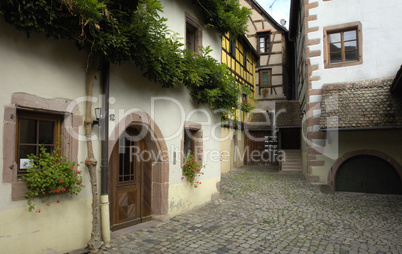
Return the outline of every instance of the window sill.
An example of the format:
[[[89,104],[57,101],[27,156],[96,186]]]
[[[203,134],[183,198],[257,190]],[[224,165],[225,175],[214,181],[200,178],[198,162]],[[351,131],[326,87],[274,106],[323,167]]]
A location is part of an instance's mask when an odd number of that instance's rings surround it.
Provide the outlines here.
[[[336,68],[343,67],[353,66],[362,64],[362,60],[358,60],[360,61],[343,62],[339,63],[325,64],[324,65],[324,69]]]

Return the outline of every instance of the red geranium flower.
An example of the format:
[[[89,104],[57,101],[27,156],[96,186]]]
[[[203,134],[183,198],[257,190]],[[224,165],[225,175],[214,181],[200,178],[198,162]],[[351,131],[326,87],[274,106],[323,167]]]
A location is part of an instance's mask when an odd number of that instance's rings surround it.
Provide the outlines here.
[[[77,181],[77,184],[80,185],[81,183],[81,181]]]
[[[187,181],[190,181],[190,179],[187,179]]]
[[[183,180],[184,178],[185,177],[180,178]]]
[[[71,166],[71,169],[74,169],[74,166]]]
[[[55,190],[54,191],[54,192],[59,193],[61,192],[59,191],[61,190],[57,189]]]
[[[58,198],[56,202],[59,203],[60,202]]]
[[[59,182],[59,183],[63,183],[64,181],[64,179],[60,179]]]
[[[89,164],[89,160],[87,159],[85,162],[85,164]]]
[[[76,174],[80,174],[81,172],[82,171],[76,170]]]
[[[64,192],[66,191],[66,188],[62,188],[61,191]]]

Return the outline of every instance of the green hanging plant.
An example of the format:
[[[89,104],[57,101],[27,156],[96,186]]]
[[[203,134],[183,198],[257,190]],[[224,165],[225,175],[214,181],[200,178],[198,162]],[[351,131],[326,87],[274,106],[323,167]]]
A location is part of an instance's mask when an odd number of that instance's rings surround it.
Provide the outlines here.
[[[30,166],[27,170],[27,174],[23,175],[23,180],[27,182],[29,190],[24,197],[29,198],[27,202],[29,206],[28,210],[32,212],[35,208],[35,204],[31,200],[31,198],[39,197],[43,200],[48,200],[51,195],[65,193],[69,192],[72,195],[76,195],[83,189],[81,171],[76,168],[80,165],[74,162],[70,162],[67,158],[60,155],[60,148],[58,145],[52,154],[47,151],[45,147],[41,146],[39,156],[34,155],[32,154],[27,156],[30,160]],[[56,203],[60,203],[58,199]]]

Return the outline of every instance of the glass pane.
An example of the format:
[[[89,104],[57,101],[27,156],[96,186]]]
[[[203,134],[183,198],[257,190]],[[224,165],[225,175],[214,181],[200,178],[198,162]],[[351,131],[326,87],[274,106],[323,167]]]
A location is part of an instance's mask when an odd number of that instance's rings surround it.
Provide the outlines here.
[[[265,40],[265,38],[264,37],[260,37],[259,41],[260,39],[260,44],[264,44]]]
[[[341,34],[339,33],[331,33],[333,34],[329,34],[329,42],[332,43],[341,42]]]
[[[195,52],[195,34],[194,30],[189,29],[188,27],[186,30],[186,45],[187,49],[191,50],[191,51]]]
[[[36,155],[36,150],[37,146],[26,146],[22,145],[20,146],[19,155],[19,159],[27,159],[28,157],[27,155],[33,154]]]
[[[124,160],[124,172],[123,170],[124,175],[130,175],[131,171],[131,163],[130,152],[130,148],[128,147],[126,148],[125,149],[125,154],[123,162]]]
[[[53,144],[54,140],[54,125],[55,123],[51,121],[39,121],[39,144]]]
[[[119,176],[121,180],[120,181],[122,180],[122,176],[124,175],[124,153],[120,153],[119,156]]]
[[[355,40],[356,40],[357,36],[356,38],[356,30],[352,30],[354,31],[350,31],[344,32],[344,41]]]
[[[348,41],[350,42],[346,42],[344,43],[345,47],[345,51],[352,50],[357,50],[357,42],[355,41]]]
[[[262,75],[262,85],[265,86],[269,86],[269,73],[267,72],[263,72]]]
[[[331,54],[330,55],[330,63],[335,63],[342,62],[342,58],[341,53],[333,53]]]
[[[334,44],[329,44],[330,48],[330,53],[342,52],[341,51],[341,43],[336,43]]]
[[[20,137],[20,143],[36,144],[36,125],[37,121],[36,120],[26,119],[20,119],[20,131],[19,129]]]
[[[346,52],[345,53],[345,61],[354,61],[358,60],[358,58],[357,51],[348,51]]]
[[[54,146],[52,145],[50,146],[46,145],[48,146],[43,146],[45,149],[45,151],[51,154],[53,154],[54,148]]]

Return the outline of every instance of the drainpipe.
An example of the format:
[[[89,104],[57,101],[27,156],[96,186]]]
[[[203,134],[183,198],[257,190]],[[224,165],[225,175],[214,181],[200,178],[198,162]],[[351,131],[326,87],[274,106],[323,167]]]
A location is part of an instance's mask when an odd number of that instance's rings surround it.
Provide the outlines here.
[[[110,247],[110,241],[111,237],[110,228],[109,200],[108,193],[108,179],[109,165],[108,156],[109,116],[109,104],[110,72],[110,64],[108,61],[104,60],[102,64],[101,77],[101,84],[104,96],[102,108],[103,108],[105,117],[101,121],[101,149],[101,193],[100,197],[101,221],[102,238],[104,243],[106,247]]]

